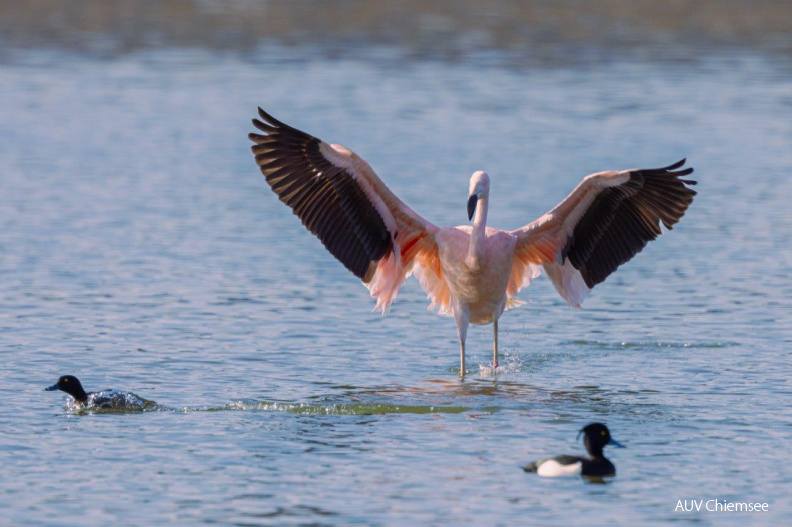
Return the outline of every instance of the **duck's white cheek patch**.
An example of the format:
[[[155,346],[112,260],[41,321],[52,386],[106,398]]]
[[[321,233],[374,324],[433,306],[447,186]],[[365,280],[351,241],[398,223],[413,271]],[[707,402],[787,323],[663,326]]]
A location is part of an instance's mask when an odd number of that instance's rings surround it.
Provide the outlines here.
[[[581,462],[565,465],[560,464],[557,460],[550,459],[541,464],[538,468],[537,473],[540,476],[548,477],[569,476],[581,475],[582,466]]]

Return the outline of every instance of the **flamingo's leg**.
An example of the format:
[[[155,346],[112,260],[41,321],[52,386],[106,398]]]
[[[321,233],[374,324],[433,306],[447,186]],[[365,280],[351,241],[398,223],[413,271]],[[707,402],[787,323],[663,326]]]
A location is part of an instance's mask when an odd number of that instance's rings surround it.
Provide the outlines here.
[[[460,377],[464,379],[465,373],[465,344],[468,326],[469,326],[469,320],[466,313],[462,309],[458,310],[455,310],[455,314],[460,344]]]
[[[460,377],[464,379],[465,373],[465,340],[460,339]]]
[[[493,349],[493,369],[496,369],[498,366],[498,320],[496,319],[493,326],[494,330]]]

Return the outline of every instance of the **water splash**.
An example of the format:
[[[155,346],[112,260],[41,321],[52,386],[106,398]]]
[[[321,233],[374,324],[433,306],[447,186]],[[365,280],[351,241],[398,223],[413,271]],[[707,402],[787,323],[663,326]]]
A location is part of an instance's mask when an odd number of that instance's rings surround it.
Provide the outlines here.
[[[86,403],[80,403],[68,396],[67,403],[67,411],[72,414],[84,414],[105,413],[118,414],[147,412],[164,410],[165,409],[153,401],[145,399],[133,393],[114,390],[104,390],[104,391],[89,393]]]
[[[518,373],[524,370],[525,363],[519,354],[505,353],[502,360],[497,368],[493,368],[492,363],[486,364],[479,364],[479,373],[482,377],[489,378]]]

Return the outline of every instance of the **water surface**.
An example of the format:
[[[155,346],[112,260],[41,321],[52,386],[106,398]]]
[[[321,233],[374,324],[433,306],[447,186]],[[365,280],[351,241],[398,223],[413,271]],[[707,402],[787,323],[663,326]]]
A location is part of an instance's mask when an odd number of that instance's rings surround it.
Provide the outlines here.
[[[706,524],[779,522],[792,515],[790,470],[783,463],[792,439],[790,347],[792,343],[792,183],[792,71],[779,57],[750,50],[712,51],[691,61],[649,60],[626,56],[542,65],[513,63],[510,52],[493,50],[461,60],[419,59],[389,45],[334,58],[272,43],[242,54],[180,47],[130,51],[110,59],[46,48],[13,50],[0,64],[0,348],[4,410],[0,412],[1,508],[6,521],[68,525],[108,523],[364,524],[571,524],[584,515],[606,523],[693,522]],[[505,314],[500,323],[504,367],[489,371],[491,328],[472,327],[468,339],[470,374],[460,382],[454,320],[433,315],[416,281],[408,281],[387,317],[371,313],[373,303],[360,283],[329,255],[270,192],[253,161],[246,136],[258,104],[290,124],[359,152],[404,201],[437,225],[464,224],[468,175],[482,168],[493,177],[491,225],[511,229],[531,221],[563,198],[586,173],[612,168],[665,166],[685,156],[696,169],[699,195],[679,225],[596,288],[580,312],[568,309],[543,276],[522,293],[529,305]],[[528,477],[519,466],[546,455],[583,452],[575,432],[590,421],[604,421],[627,449],[611,452],[619,474],[607,486]],[[87,389],[122,388],[161,404],[164,410],[133,415],[67,412],[64,396],[40,391],[66,373],[78,375]],[[769,502],[771,512],[760,515],[673,512],[679,499]]]

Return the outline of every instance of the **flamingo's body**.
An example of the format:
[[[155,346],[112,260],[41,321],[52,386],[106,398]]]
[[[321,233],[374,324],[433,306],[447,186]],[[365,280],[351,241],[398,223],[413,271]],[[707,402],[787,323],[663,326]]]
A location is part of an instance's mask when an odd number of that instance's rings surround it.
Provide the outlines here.
[[[465,343],[468,324],[494,324],[494,364],[497,368],[497,322],[503,311],[522,304],[515,295],[544,269],[560,295],[573,307],[578,307],[593,287],[660,234],[660,221],[669,229],[681,218],[696,193],[685,185],[696,183],[678,178],[691,173],[692,168],[676,171],[685,161],[662,169],[601,172],[587,176],[569,196],[547,214],[517,230],[505,231],[486,227],[490,182],[488,174],[478,171],[471,177],[468,210],[473,225],[441,229],[419,216],[391,192],[363,159],[341,145],[331,145],[280,122],[259,108],[261,119],[252,122],[267,135],[250,134],[256,159],[270,186],[339,261],[364,282],[377,302],[374,310],[387,311],[405,278],[414,273],[431,300],[430,308],[455,317],[460,339],[460,376],[465,374]]]
[[[477,324],[488,324],[497,319],[507,306],[508,300],[505,293],[511,268],[515,244],[515,238],[506,232],[487,227],[479,259],[482,263],[476,265],[468,253],[471,236],[471,227],[443,228],[437,237],[439,256],[445,279],[451,292],[453,313],[464,311],[470,323]]]

